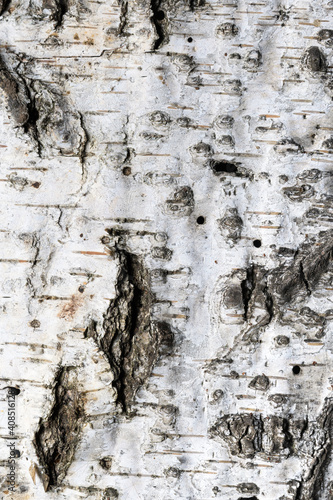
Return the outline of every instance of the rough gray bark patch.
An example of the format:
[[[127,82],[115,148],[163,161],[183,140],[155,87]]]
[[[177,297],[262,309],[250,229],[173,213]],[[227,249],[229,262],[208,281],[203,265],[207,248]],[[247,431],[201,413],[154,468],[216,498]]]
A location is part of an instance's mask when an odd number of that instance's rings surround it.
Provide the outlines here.
[[[61,484],[66,475],[67,471],[73,460],[76,448],[80,438],[81,429],[84,419],[84,400],[78,388],[78,384],[75,367],[61,367],[56,376],[54,391],[54,404],[47,419],[41,422],[35,436],[34,444],[38,458],[43,469],[44,482],[44,486],[46,490]]]
[[[117,259],[119,268],[116,285],[116,298],[111,300],[107,311],[104,316],[103,326],[104,334],[99,338],[93,321],[86,331],[86,337],[93,337],[97,342],[109,361],[114,378],[113,384],[117,391],[117,402],[125,412],[129,410],[134,397],[139,387],[143,385],[150,375],[153,367],[162,352],[170,353],[173,342],[173,334],[169,325],[165,322],[157,322],[152,320],[151,311],[154,300],[154,295],[151,291],[150,274],[144,265],[142,258],[123,249],[116,244],[114,252]]]

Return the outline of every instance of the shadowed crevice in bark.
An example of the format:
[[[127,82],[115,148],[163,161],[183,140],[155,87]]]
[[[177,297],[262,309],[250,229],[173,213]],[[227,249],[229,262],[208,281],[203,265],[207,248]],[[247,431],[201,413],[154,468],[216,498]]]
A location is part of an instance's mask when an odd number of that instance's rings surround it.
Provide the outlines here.
[[[35,435],[34,444],[40,463],[43,468],[44,486],[46,490],[52,487],[60,485],[65,477],[70,466],[74,458],[75,451],[80,438],[81,431],[84,419],[84,410],[83,399],[77,387],[77,373],[75,367],[66,366],[61,368],[58,372],[55,379],[54,398],[54,404],[48,418],[40,423],[39,428]]]
[[[120,10],[120,16],[119,23],[117,31],[117,35],[120,36],[124,36],[128,35],[125,31],[125,29],[127,25],[128,19],[127,21],[128,11],[128,1],[126,0],[119,0]]]
[[[150,287],[150,274],[143,264],[143,260],[138,256],[116,246],[115,252],[119,267],[116,285],[116,297],[112,300],[104,317],[103,327],[104,335],[99,338],[96,329],[96,325],[90,324],[85,333],[85,337],[93,337],[107,357],[114,376],[113,386],[117,389],[117,402],[124,412],[128,412],[130,406],[139,387],[143,385],[150,375],[154,365],[161,354],[167,354],[171,349],[173,342],[173,334],[169,325],[164,322],[151,321],[151,309],[155,299]]]
[[[32,81],[24,76],[24,72],[18,69],[21,61],[18,56],[15,56],[16,69],[10,68],[4,59],[0,56],[0,88],[4,92],[11,115],[17,127],[21,128],[35,143],[39,157],[47,156],[49,148],[56,153],[66,156],[79,156],[82,166],[85,160],[87,146],[89,139],[85,129],[82,115],[72,107],[59,88],[54,85],[49,85],[39,80]]]
[[[55,28],[58,28],[62,26],[63,20],[65,15],[68,11],[69,8],[67,0],[58,0],[57,4],[56,19],[56,24]]]
[[[24,127],[29,121],[29,107],[31,104],[29,94],[25,85],[24,82],[19,75],[9,68],[2,57],[0,57],[0,87],[5,94],[9,110],[17,126],[21,126]]]
[[[300,299],[304,300],[311,292],[322,276],[327,270],[332,259],[333,243],[333,231],[320,232],[319,235],[302,244],[295,254],[291,263],[286,263],[279,266],[270,273],[269,280],[269,287],[274,296],[281,305],[290,304]]]
[[[157,50],[167,43],[169,42],[169,18],[171,18],[175,15],[182,15],[181,8],[185,11],[189,9],[193,13],[196,9],[205,5],[205,0],[185,0],[184,3],[179,5],[171,0],[149,0],[150,7],[152,14],[150,18],[152,25],[156,32],[156,36],[153,45],[153,50]]]
[[[246,277],[241,283],[242,296],[244,311],[244,318],[245,322],[242,338],[243,341],[252,341],[256,342],[258,340],[260,329],[269,325],[274,317],[274,307],[273,296],[268,285],[268,272],[261,266],[252,265],[246,270]]]
[[[152,24],[156,31],[157,37],[154,42],[153,50],[158,50],[163,44],[168,42],[167,26],[167,22],[165,13],[161,7],[163,3],[162,0],[150,0],[150,6],[152,13],[151,20]]]
[[[252,264],[246,271],[246,277],[241,283],[242,297],[244,309],[244,320],[247,321],[248,317],[248,313],[249,303],[251,299],[252,294],[255,287],[254,278],[254,267]]]
[[[54,28],[57,29],[62,27],[64,16],[68,12],[69,8],[69,4],[68,0],[30,0],[29,7],[29,12],[31,16],[35,19],[39,21],[43,21],[47,22],[54,21],[55,23]]]
[[[333,231],[325,231],[309,239],[301,245],[297,251],[284,248],[275,250],[280,264],[272,270],[268,270],[261,266],[251,264],[244,270],[245,276],[237,285],[242,302],[244,322],[240,334],[236,339],[248,343],[257,344],[262,328],[268,326],[274,319],[283,324],[289,324],[293,320],[298,331],[302,324],[304,330],[317,328],[316,336],[319,338],[325,335],[325,315],[331,312],[317,313],[303,304],[324,278],[323,275],[327,272],[332,261],[333,249]],[[225,297],[234,292],[235,284],[231,282],[224,292]],[[231,347],[225,356],[228,357],[235,347]]]
[[[39,157],[41,153],[41,146],[38,135],[37,122],[39,115],[38,111],[36,107],[35,99],[27,82],[20,74],[7,66],[3,58],[0,57],[0,87],[6,96],[8,107],[16,126],[20,127],[36,141]],[[17,60],[17,64],[21,61]]]
[[[11,0],[0,0],[0,16],[7,12],[11,3]]]
[[[322,495],[326,490],[325,477],[326,469],[332,457],[333,421],[333,398],[326,398],[324,406],[320,414],[309,438],[311,438],[311,461],[308,473],[305,474],[296,491],[295,500],[319,500],[324,497]]]

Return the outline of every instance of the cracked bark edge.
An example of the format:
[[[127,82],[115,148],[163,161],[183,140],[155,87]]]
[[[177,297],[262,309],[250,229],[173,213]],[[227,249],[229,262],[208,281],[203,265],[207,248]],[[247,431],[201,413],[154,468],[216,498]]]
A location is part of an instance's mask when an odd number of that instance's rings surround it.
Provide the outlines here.
[[[41,465],[43,469],[43,477],[44,487],[46,491],[51,488],[60,485],[65,477],[70,466],[73,460],[76,448],[79,441],[84,419],[84,403],[83,398],[78,389],[77,384],[77,375],[76,368],[71,366],[63,366],[59,370],[55,378],[54,391],[54,404],[47,419],[40,423],[33,442]]]
[[[96,322],[91,322],[85,333],[85,337],[92,337],[107,357],[114,377],[113,385],[117,391],[117,403],[122,409],[124,413],[128,413],[137,391],[146,381],[150,376],[152,369],[160,355],[169,354],[173,344],[173,333],[169,324],[165,322],[152,321],[151,310],[155,298],[150,288],[150,274],[144,266],[142,258],[115,245],[115,252],[119,267],[116,285],[116,298],[111,300],[103,321],[103,336],[99,337],[96,330]]]
[[[325,468],[330,459],[330,455],[332,452],[333,426],[333,398],[326,398],[321,413],[317,419],[317,426],[319,430],[323,432],[322,442],[324,441],[314,455],[308,472],[300,483],[295,493],[294,500],[320,500],[324,485],[325,475]]]

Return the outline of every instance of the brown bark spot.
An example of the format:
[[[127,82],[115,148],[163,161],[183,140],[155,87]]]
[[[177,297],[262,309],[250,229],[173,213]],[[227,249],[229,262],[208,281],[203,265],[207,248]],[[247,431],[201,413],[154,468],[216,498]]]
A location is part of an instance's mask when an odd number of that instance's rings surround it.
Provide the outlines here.
[[[83,302],[83,298],[79,296],[74,294],[69,301],[64,304],[61,309],[58,315],[60,318],[69,320],[73,319],[77,311],[81,306]]]

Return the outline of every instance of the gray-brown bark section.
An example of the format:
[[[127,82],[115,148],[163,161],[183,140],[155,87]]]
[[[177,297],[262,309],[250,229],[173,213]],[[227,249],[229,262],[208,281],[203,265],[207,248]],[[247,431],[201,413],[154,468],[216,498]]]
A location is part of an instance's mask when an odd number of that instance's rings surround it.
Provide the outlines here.
[[[142,258],[116,245],[115,250],[115,255],[118,261],[119,270],[116,285],[116,297],[111,301],[103,320],[103,335],[99,338],[93,322],[86,331],[86,337],[93,337],[107,357],[114,377],[113,384],[117,391],[117,401],[125,412],[129,410],[138,389],[150,376],[152,369],[162,352],[169,352],[173,343],[173,334],[169,325],[164,322],[157,322],[152,320],[151,310],[155,299],[151,291],[150,274],[144,265]]]
[[[44,489],[60,485],[63,480],[74,457],[75,451],[80,438],[80,434],[84,419],[84,403],[82,395],[79,390],[77,376],[75,367],[66,366],[59,369],[55,380],[54,397],[54,404],[47,419],[41,422],[38,430],[35,435],[34,443],[37,455],[43,468]]]

